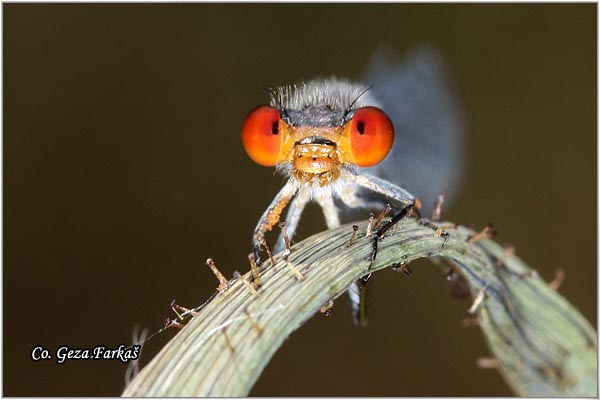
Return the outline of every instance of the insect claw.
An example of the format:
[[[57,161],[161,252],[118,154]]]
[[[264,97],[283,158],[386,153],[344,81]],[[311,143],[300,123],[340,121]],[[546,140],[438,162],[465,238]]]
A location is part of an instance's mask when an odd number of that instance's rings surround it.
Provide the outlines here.
[[[393,226],[401,220],[406,217],[411,210],[415,209],[415,205],[421,203],[416,199],[406,205],[396,214],[388,221],[384,224],[379,227],[375,232],[373,240],[373,244],[368,271],[370,271],[373,263],[376,258],[377,254],[378,246],[378,241],[383,238],[386,232]],[[369,221],[369,225],[367,228],[367,236],[370,236],[369,228],[374,217],[372,213]]]
[[[441,247],[443,248],[446,244],[449,238],[449,233],[446,231],[441,231],[440,236],[444,238],[444,240]]]
[[[405,218],[411,211],[415,210],[416,204],[420,204],[417,198],[413,200],[413,201],[407,204],[386,223],[381,226],[381,227],[377,229],[376,233],[379,238],[382,238],[389,229],[401,220]]]
[[[369,267],[368,267],[367,271],[370,271],[375,260],[377,255],[378,250],[378,246],[379,236],[375,235],[373,237],[372,245],[372,249],[369,261],[370,261]]]
[[[264,236],[259,236],[257,239],[260,246],[263,246],[265,249],[271,262],[271,266],[275,266],[275,261],[274,261],[272,252],[270,247]],[[262,265],[258,263],[258,257],[257,259],[257,265],[259,266]]]
[[[254,246],[252,250],[252,254],[254,258],[254,260],[257,266],[260,267],[262,264],[262,260],[260,254],[260,247],[258,246]]]
[[[253,280],[255,284],[258,288],[262,286],[262,282],[260,278],[258,264],[257,266],[256,257],[253,253],[248,254],[248,259],[250,264]]]
[[[332,308],[334,303],[333,299],[330,299],[329,301],[320,308],[320,312],[326,317],[329,317],[332,313]]]
[[[283,237],[285,245],[285,249],[286,251],[285,256],[291,254],[291,247],[289,235],[288,236],[287,224],[285,221],[281,221],[279,224]]]
[[[393,264],[391,268],[393,271],[402,272],[407,276],[410,276],[412,273],[412,271],[409,267],[409,262],[399,262],[401,263]]]

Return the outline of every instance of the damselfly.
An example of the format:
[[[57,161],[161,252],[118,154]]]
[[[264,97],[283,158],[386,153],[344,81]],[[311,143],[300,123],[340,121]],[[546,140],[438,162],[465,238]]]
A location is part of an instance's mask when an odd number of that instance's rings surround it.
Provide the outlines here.
[[[427,47],[411,52],[404,63],[396,64],[387,53],[376,53],[365,71],[364,84],[355,84],[337,78],[319,79],[295,85],[268,89],[270,102],[251,111],[243,122],[242,133],[243,145],[250,158],[260,165],[272,167],[289,178],[261,217],[254,231],[253,250],[260,264],[260,247],[266,233],[280,221],[283,210],[288,207],[286,219],[288,235],[293,236],[307,202],[314,201],[321,205],[328,228],[340,226],[341,211],[378,206],[388,203],[404,208],[414,205],[418,197],[426,205],[433,204],[440,192],[455,193],[461,174],[462,126],[449,78],[443,62],[438,53]],[[360,303],[364,297],[366,279],[356,282],[349,290],[355,322],[364,325],[367,321]],[[281,236],[275,249],[281,248],[283,242]]]

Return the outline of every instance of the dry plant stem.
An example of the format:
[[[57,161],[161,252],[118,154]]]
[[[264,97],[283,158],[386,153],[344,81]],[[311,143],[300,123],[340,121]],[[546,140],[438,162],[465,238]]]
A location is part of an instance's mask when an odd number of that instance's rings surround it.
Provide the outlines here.
[[[315,235],[294,246],[288,260],[307,278],[301,282],[291,273],[282,256],[275,256],[275,266],[268,260],[261,268],[262,287],[258,299],[239,281],[231,281],[231,287],[219,294],[184,327],[139,374],[124,391],[123,396],[246,396],[273,355],[288,336],[330,301],[344,292],[353,281],[368,273],[373,238],[365,237],[367,222],[362,222],[350,247],[348,243],[353,231],[351,224]],[[488,239],[467,243],[475,232],[449,224],[439,224],[451,234],[445,245],[443,237],[435,237],[432,230],[408,218],[391,229],[379,243],[379,250],[371,272],[402,262],[424,257],[445,256],[468,281],[473,299],[485,287],[483,299],[476,311],[483,332],[499,370],[515,393],[522,396],[597,396],[597,348],[596,333],[587,321],[559,294],[544,282],[514,255],[507,257],[503,248]],[[505,257],[500,267],[495,264],[500,257]],[[250,271],[244,277],[250,279]]]

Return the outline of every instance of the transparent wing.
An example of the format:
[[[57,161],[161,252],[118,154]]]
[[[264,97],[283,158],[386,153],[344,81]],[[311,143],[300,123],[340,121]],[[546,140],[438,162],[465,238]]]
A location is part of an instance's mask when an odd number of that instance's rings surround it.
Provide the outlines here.
[[[426,212],[431,209],[441,191],[446,193],[446,200],[450,202],[460,189],[463,176],[463,155],[465,144],[464,124],[453,81],[440,54],[430,47],[419,47],[409,53],[402,63],[397,63],[397,58],[389,51],[379,50],[372,57],[363,76],[363,83],[373,86],[371,90],[373,95],[379,102],[381,107],[392,119],[395,129],[395,140],[391,152],[381,164],[365,170],[370,173],[402,187],[420,199]]]

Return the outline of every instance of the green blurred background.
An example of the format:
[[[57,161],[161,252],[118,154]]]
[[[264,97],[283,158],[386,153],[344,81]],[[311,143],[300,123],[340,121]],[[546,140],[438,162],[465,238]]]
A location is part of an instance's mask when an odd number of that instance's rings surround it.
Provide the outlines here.
[[[229,277],[235,269],[246,270],[252,227],[284,181],[270,169],[254,165],[242,150],[239,135],[241,122],[250,108],[267,101],[260,87],[331,74],[357,79],[372,51],[385,44],[400,55],[417,44],[428,43],[442,51],[458,83],[469,127],[466,183],[458,201],[444,213],[446,219],[479,228],[492,221],[499,230],[498,241],[516,246],[517,253],[549,281],[557,268],[567,269],[567,279],[560,291],[596,326],[597,312],[596,4],[538,4],[454,5],[426,4],[314,5],[138,4],[4,4],[4,337],[4,396],[118,396],[123,389],[125,366],[118,361],[31,362],[30,353],[34,345],[84,347],[130,343],[135,324],[157,330],[169,315],[171,299],[190,307],[201,304],[218,284],[203,262],[211,256]],[[438,396],[504,396],[512,394],[496,370],[478,370],[475,359],[489,355],[479,329],[460,326],[470,302],[453,299],[444,277],[426,262],[415,263],[411,278],[388,270],[375,275],[374,311],[368,327],[360,330],[352,325],[345,297],[337,300],[332,317],[316,316],[288,339],[259,379],[251,395]],[[307,235],[325,228],[320,211],[313,205],[304,216],[302,234]],[[144,350],[144,363],[176,333],[172,330],[152,339]]]

